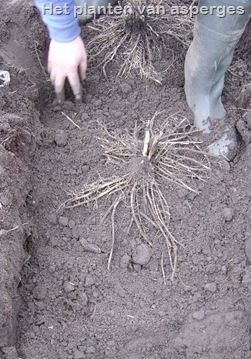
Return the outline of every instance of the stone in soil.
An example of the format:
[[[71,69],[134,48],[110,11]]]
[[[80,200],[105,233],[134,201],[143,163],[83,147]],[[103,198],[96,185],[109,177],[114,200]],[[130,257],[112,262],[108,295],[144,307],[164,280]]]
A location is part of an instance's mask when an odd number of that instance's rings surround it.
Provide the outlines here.
[[[149,248],[146,244],[141,244],[136,247],[136,254],[133,255],[132,258],[133,263],[136,264],[143,266],[147,264],[150,260],[151,256],[151,252]]]

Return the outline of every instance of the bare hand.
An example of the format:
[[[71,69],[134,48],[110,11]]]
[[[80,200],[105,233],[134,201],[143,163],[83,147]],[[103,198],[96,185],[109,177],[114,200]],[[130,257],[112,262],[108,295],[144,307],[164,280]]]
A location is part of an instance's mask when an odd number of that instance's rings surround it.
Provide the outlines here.
[[[65,98],[64,89],[65,79],[68,78],[70,84],[74,94],[76,100],[81,100],[82,96],[82,89],[80,79],[85,79],[87,66],[87,55],[85,47],[83,42],[80,36],[74,40],[70,42],[64,43],[58,42],[54,40],[51,40],[49,51],[48,60],[48,70],[50,74],[51,79],[54,86],[58,102],[63,103]]]

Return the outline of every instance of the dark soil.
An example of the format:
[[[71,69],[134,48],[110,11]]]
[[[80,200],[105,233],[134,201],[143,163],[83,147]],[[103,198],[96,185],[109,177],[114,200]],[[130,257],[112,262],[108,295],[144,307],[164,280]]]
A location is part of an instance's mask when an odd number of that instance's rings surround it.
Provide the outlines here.
[[[239,46],[236,57],[227,75],[223,98],[230,120],[239,130],[239,152],[233,161],[213,160],[209,181],[195,183],[199,194],[195,194],[174,185],[166,187],[165,194],[171,209],[170,230],[183,246],[179,248],[177,272],[173,282],[170,281],[171,269],[166,253],[164,261],[168,284],[164,285],[160,262],[163,248],[163,241],[154,228],[149,232],[154,247],[144,246],[134,223],[129,233],[130,213],[125,206],[118,206],[115,217],[116,238],[111,268],[107,272],[107,263],[111,246],[111,223],[108,216],[105,222],[100,223],[113,199],[101,200],[97,203],[66,210],[59,206],[68,198],[67,193],[79,190],[83,184],[111,174],[98,139],[102,133],[96,121],[102,121],[110,129],[133,131],[135,121],[149,121],[156,111],[166,110],[167,116],[178,112],[192,120],[185,101],[183,86],[183,56],[173,63],[173,53],[166,51],[159,65],[171,65],[161,85],[142,80],[135,75],[116,81],[112,74],[117,68],[111,66],[109,80],[104,78],[100,70],[90,67],[84,87],[84,99],[82,104],[72,104],[70,92],[66,104],[60,108],[53,105],[54,94],[45,72],[48,43],[47,33],[32,2],[4,2],[1,13],[0,39],[1,43],[0,70],[9,70],[11,77],[11,85],[1,88],[0,111],[0,213],[1,217],[0,244],[1,293],[0,300],[0,358],[7,359],[116,359],[179,359],[251,359],[250,339],[251,287],[251,193],[250,187],[251,165],[250,47],[246,34]],[[85,28],[82,35],[87,43],[92,31]],[[80,128],[73,125],[64,114],[70,117]]]

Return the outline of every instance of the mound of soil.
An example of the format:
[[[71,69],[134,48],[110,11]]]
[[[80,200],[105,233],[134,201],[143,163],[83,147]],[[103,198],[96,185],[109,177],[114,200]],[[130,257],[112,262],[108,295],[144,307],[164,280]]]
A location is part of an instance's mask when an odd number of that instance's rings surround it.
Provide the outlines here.
[[[170,281],[171,268],[167,257],[163,268],[169,276],[164,286],[161,268],[163,241],[154,228],[148,233],[154,243],[152,248],[143,244],[134,223],[129,232],[130,212],[125,206],[118,206],[115,218],[116,239],[110,271],[106,271],[111,245],[111,224],[108,216],[104,223],[100,222],[112,202],[112,197],[91,205],[65,210],[61,206],[70,191],[77,191],[86,183],[111,175],[98,138],[103,134],[96,122],[103,122],[109,129],[132,132],[136,121],[149,121],[156,111],[166,110],[167,116],[175,113],[192,118],[185,101],[183,69],[184,58],[180,56],[173,62],[173,53],[167,50],[158,66],[168,68],[162,85],[140,79],[135,73],[126,79],[114,79],[116,64],[109,69],[109,78],[105,79],[99,69],[90,66],[84,88],[84,98],[82,104],[74,104],[69,93],[67,102],[61,107],[53,105],[54,94],[45,72],[48,43],[47,33],[32,2],[5,2],[1,13],[0,41],[1,46],[0,69],[10,71],[11,85],[1,88],[0,111],[0,212],[1,216],[0,245],[1,292],[0,303],[0,357],[4,359],[77,359],[116,358],[123,359],[154,358],[247,359],[251,357],[250,343],[251,281],[251,197],[250,184],[251,172],[250,61],[246,34],[240,44],[236,56],[226,78],[223,100],[231,121],[235,124],[239,134],[239,152],[231,164],[221,160],[212,160],[211,176],[207,182],[196,182],[197,195],[174,185],[166,186],[165,194],[171,209],[170,230],[180,243],[177,272],[173,282]],[[91,37],[91,28],[85,27],[83,37],[87,43]],[[78,127],[68,120],[69,116]]]

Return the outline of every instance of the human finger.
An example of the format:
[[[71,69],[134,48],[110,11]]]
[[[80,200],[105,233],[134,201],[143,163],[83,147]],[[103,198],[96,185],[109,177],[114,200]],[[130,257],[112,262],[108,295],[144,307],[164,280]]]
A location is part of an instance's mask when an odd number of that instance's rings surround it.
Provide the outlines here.
[[[50,75],[52,70],[52,66],[49,60],[47,67],[47,70]]]
[[[76,101],[80,101],[82,98],[82,87],[80,82],[79,75],[77,69],[73,72],[68,75],[68,79],[75,97]]]
[[[85,80],[86,76],[87,65],[86,60],[82,60],[80,63],[79,68],[80,75],[82,80]]]
[[[65,99],[65,93],[64,88],[65,80],[65,76],[57,74],[54,79],[53,83],[57,99],[58,103],[63,103]]]

